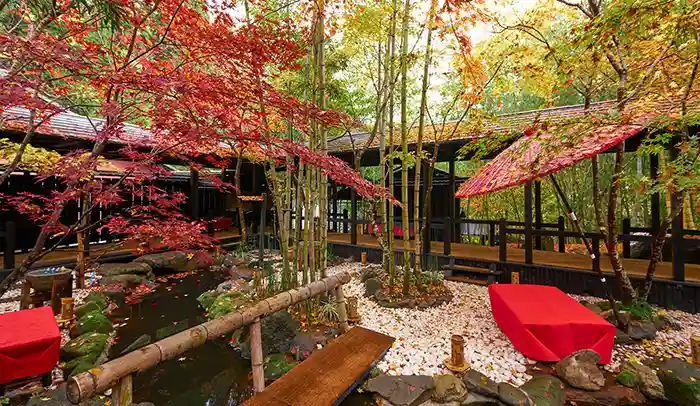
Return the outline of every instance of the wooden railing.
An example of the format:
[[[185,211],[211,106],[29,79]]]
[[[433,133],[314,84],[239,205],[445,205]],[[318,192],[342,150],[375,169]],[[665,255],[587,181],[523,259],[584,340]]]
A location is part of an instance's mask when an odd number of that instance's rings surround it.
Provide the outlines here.
[[[70,403],[77,404],[111,388],[112,392],[111,405],[116,406],[128,406],[133,402],[132,391],[132,375],[172,358],[244,326],[251,325],[251,357],[254,391],[258,393],[264,389],[264,376],[261,337],[261,318],[318,295],[334,290],[341,329],[345,332],[348,327],[344,296],[342,286],[350,280],[350,273],[344,272],[262,300],[245,310],[228,314],[186,330],[129,353],[69,379],[67,385],[67,396]]]

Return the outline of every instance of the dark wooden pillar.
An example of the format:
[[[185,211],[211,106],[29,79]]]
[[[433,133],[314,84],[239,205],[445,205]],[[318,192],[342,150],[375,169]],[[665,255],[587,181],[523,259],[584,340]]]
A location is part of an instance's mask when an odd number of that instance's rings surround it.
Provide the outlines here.
[[[654,235],[660,226],[660,197],[659,193],[653,193],[651,196],[651,227]],[[650,158],[650,176],[652,180],[658,178],[659,159],[657,154],[651,154],[649,158]]]
[[[683,253],[684,238],[683,231],[683,211],[681,206],[681,208],[678,215],[672,220],[671,229],[672,262],[674,280],[679,281],[685,281],[685,273]],[[672,199],[672,211],[677,211],[675,195]],[[683,204],[682,201],[677,204]]]
[[[11,221],[7,221],[5,224],[5,228],[2,234],[4,242],[4,246],[3,265],[4,269],[14,269],[15,267],[16,234],[16,227],[15,223]]]
[[[623,237],[622,241],[623,245],[623,258],[631,258],[631,241],[627,238],[631,233],[631,222],[630,218],[624,218],[622,222],[622,231]]]
[[[542,218],[541,195],[541,180],[534,180],[534,193],[535,225],[535,229],[540,230],[542,226]],[[538,234],[535,237],[535,249],[540,250],[542,249],[542,236]]]
[[[451,224],[450,233],[450,240],[453,242],[460,242],[460,231],[459,200],[455,198],[456,190],[455,163],[454,159],[449,162],[449,181],[448,194],[449,192],[448,201]]]
[[[431,251],[431,241],[432,219],[432,199],[428,197],[428,190],[429,186],[432,182],[432,177],[429,170],[430,166],[428,162],[425,161],[423,171],[424,175],[423,177],[424,191],[421,195],[423,196],[423,214],[426,218],[426,226],[423,235],[423,253],[428,255]],[[427,256],[424,259],[423,263],[427,263]]]
[[[503,262],[507,261],[507,224],[505,218],[501,218],[499,221],[499,262]]]
[[[190,168],[189,191],[189,209],[190,215],[192,219],[199,219],[199,174],[197,170]]]
[[[558,223],[557,221],[558,226],[557,228],[559,233],[558,242],[558,251],[562,253],[566,252],[565,251],[566,241],[565,230],[566,232],[565,225],[565,219],[562,215],[558,217]]]
[[[525,263],[529,264],[533,264],[533,242],[532,227],[533,223],[532,214],[532,182],[529,182],[524,185],[524,225],[525,237],[524,241],[525,257]]]
[[[355,189],[351,189],[351,218],[350,222],[351,232],[351,244],[356,245],[357,243],[357,194]]]
[[[259,252],[258,250],[259,258],[259,265],[261,272],[264,268],[264,256],[265,234],[266,222],[267,200],[267,193],[262,193],[263,198],[260,216],[259,237]],[[286,253],[282,254],[286,256]]]

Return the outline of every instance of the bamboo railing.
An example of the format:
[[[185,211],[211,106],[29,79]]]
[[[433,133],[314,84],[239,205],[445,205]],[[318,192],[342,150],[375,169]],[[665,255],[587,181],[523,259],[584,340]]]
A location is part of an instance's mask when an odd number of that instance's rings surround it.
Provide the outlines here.
[[[131,352],[69,379],[67,385],[67,398],[72,404],[77,404],[88,399],[92,396],[112,388],[112,406],[129,406],[132,402],[132,374],[139,372],[154,366],[165,360],[176,357],[190,349],[200,346],[209,340],[216,339],[241,327],[251,324],[251,359],[253,374],[253,386],[256,394],[264,389],[264,377],[260,328],[260,320],[264,317],[315,296],[334,290],[341,329],[346,332],[348,325],[342,285],[350,281],[350,273],[344,272],[317,281],[296,289],[290,290],[260,301],[254,305],[242,311],[230,313],[181,332]]]

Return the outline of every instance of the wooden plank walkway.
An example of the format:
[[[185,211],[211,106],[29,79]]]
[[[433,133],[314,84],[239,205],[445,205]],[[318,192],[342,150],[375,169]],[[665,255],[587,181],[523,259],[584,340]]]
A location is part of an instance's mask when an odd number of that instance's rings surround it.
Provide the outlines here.
[[[539,264],[592,271],[591,259],[585,255],[538,250],[533,250],[533,263]],[[499,247],[459,243],[451,243],[451,256],[458,258],[482,259],[497,262],[499,258]],[[634,275],[645,276],[649,261],[644,259],[623,258],[623,265],[629,274]],[[686,281],[700,282],[700,265],[685,263]],[[507,247],[507,261],[525,263],[525,249]],[[662,262],[658,264],[657,273],[657,278],[673,279],[672,262]],[[379,247],[379,243],[374,235],[358,234],[358,246]],[[328,238],[330,242],[350,243],[350,233],[328,233]],[[607,254],[602,254],[600,260],[601,269],[605,272],[613,272]],[[443,242],[432,241],[430,246],[433,253],[443,254]],[[394,247],[400,252],[403,245],[403,240],[396,239]],[[413,249],[413,240],[410,245]]]
[[[327,346],[313,354],[282,377],[274,382],[262,392],[245,402],[243,406],[329,406],[338,404],[357,386],[375,364],[387,352],[394,342],[394,338],[360,327],[354,327],[331,342]]]

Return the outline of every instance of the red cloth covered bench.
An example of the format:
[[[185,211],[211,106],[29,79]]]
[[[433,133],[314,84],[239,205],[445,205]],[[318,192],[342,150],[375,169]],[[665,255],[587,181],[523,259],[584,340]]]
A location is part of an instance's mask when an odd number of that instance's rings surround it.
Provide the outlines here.
[[[515,348],[529,358],[541,361],[556,362],[578,350],[589,349],[596,351],[601,357],[601,362],[606,364],[611,361],[612,349],[616,332],[616,328],[601,317],[576,301],[557,288],[549,286],[518,284],[497,284],[488,287],[493,316],[500,328],[511,341]]]
[[[55,367],[59,360],[61,336],[52,310],[49,306],[7,313],[0,315],[0,384],[4,384],[13,380],[22,378],[42,375],[51,371]]]

